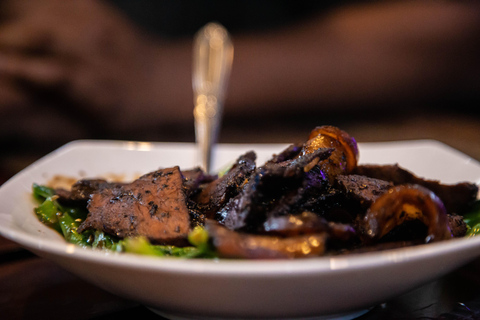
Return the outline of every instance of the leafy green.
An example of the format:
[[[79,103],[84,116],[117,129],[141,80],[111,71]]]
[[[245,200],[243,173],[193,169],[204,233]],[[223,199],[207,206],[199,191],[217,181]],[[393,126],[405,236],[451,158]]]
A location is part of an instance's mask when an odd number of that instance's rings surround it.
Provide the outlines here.
[[[67,212],[63,212],[59,215],[58,219],[62,233],[65,238],[68,242],[76,244],[85,247],[89,246],[88,240],[88,235],[81,234],[77,231],[79,224],[80,226],[81,220],[79,219],[75,219]]]
[[[465,236],[475,236],[480,234],[480,200],[479,200],[475,202],[467,213],[463,215],[463,218],[468,227],[467,235]]]
[[[126,238],[123,242],[123,248],[125,252],[134,253],[145,255],[158,256],[166,256],[161,250],[157,250],[157,248],[153,245],[144,237],[133,237],[131,238]]]
[[[135,253],[139,254],[165,257],[163,256],[168,256],[186,258],[213,258],[216,256],[209,243],[209,235],[203,227],[197,226],[189,233],[188,238],[189,241],[192,246],[180,247],[165,245],[158,245],[152,244],[144,237],[138,237],[126,238],[122,243],[125,252]]]
[[[33,183],[33,196],[40,203],[34,210],[39,220],[44,224],[62,234],[66,241],[84,247],[121,252],[125,252],[162,257],[169,256],[187,258],[214,258],[215,254],[209,243],[209,236],[205,229],[201,227],[195,227],[188,236],[191,246],[181,247],[151,244],[145,237],[136,237],[126,238],[122,240],[107,234],[100,230],[93,231],[89,230],[82,233],[78,233],[78,228],[82,222],[86,219],[87,213],[86,208],[62,205],[57,201],[58,197],[55,193],[54,189]]]
[[[121,241],[117,238],[107,234],[100,230],[96,230],[94,231],[84,231],[86,232],[90,232],[94,233],[89,237],[94,240],[91,242],[91,246],[96,249],[103,249],[121,252],[123,249]]]
[[[61,213],[57,205],[55,200],[57,196],[49,196],[34,210],[39,220],[47,226],[56,230],[59,232],[62,232],[59,222],[58,218]]]
[[[39,201],[44,201],[46,198],[51,197],[55,195],[55,193],[54,189],[46,186],[35,184],[33,184],[33,194],[35,198]]]
[[[197,249],[197,253],[199,257],[209,258],[213,258],[217,256],[213,247],[210,242],[210,238],[208,233],[204,228],[200,226],[196,226],[188,235],[188,241]]]

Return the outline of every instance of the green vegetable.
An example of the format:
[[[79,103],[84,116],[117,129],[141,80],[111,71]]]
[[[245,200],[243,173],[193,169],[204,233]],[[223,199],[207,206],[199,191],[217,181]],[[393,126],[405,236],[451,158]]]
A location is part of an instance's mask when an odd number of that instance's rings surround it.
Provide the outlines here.
[[[62,212],[58,217],[59,224],[64,237],[68,242],[76,244],[81,246],[86,247],[90,246],[88,242],[88,235],[83,234],[79,234],[77,230],[79,225],[80,225],[81,221],[80,219],[73,219],[70,214],[66,212]]]
[[[164,256],[163,252],[160,252],[162,251],[156,249],[155,246],[151,245],[149,241],[144,237],[134,237],[130,238],[126,238],[123,242],[123,247],[125,251],[125,252],[134,253],[145,255],[158,256]]]
[[[46,186],[35,184],[33,184],[33,194],[36,199],[40,201],[44,201],[46,198],[51,197],[55,195],[55,193],[54,189],[51,188]]]
[[[57,205],[55,200],[57,196],[48,196],[36,209],[35,207],[35,212],[39,220],[46,225],[56,230],[61,233],[62,231],[59,222],[58,218],[61,213]]]
[[[200,226],[196,226],[189,234],[188,237],[188,241],[193,245],[197,247],[201,247],[207,245],[208,240],[209,236],[207,232],[204,228]]]
[[[463,218],[468,227],[467,235],[465,236],[475,236],[480,234],[480,200],[477,200],[472,206],[468,213],[464,214]]]
[[[125,252],[135,253],[139,254],[164,257],[164,256],[168,256],[186,258],[213,258],[216,256],[208,242],[209,238],[208,234],[204,228],[197,226],[188,234],[188,239],[192,246],[182,247],[163,245],[156,245],[152,244],[144,237],[125,238],[122,243]]]
[[[58,197],[55,193],[54,189],[33,183],[33,196],[40,203],[34,210],[39,220],[44,224],[62,234],[66,241],[84,247],[121,252],[127,252],[145,255],[149,255],[162,257],[167,256],[187,258],[212,258],[216,256],[209,243],[209,236],[205,229],[201,227],[195,227],[187,237],[192,246],[181,247],[151,244],[145,237],[132,237],[121,240],[105,233],[99,230],[93,231],[89,230],[80,234],[77,230],[79,226],[86,218],[88,212],[85,208],[60,205],[57,201]]]
[[[90,235],[90,238],[93,238],[92,247],[98,249],[103,249],[121,252],[123,249],[121,241],[117,238],[106,234],[103,231],[97,230],[93,231],[85,231],[88,232],[93,232],[93,235]]]
[[[212,258],[216,257],[215,252],[209,241],[210,238],[208,232],[204,228],[200,226],[196,226],[188,235],[188,241],[194,246],[198,249],[198,255],[202,257],[208,258]]]

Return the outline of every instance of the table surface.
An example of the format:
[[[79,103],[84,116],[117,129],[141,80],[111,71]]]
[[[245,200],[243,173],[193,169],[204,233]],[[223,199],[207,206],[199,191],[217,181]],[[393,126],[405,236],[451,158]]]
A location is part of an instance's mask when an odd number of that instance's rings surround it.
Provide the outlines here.
[[[117,319],[121,316],[133,316],[138,319],[162,319],[157,315],[138,303],[121,298],[94,286],[45,259],[36,256],[10,241],[0,237],[0,319]],[[480,258],[439,279],[373,308],[358,319],[480,319]],[[346,123],[343,128],[357,138],[359,142],[419,139],[437,139],[454,147],[480,161],[480,121],[479,117],[461,116],[455,117],[443,116],[424,118],[417,116],[405,121],[401,119],[384,122],[367,121]],[[270,124],[254,130],[246,130],[232,124],[223,130],[222,142],[273,142],[298,141],[309,131],[295,126],[283,127],[278,124]],[[0,184],[18,171],[44,154],[18,155],[11,154],[1,159]],[[172,139],[162,141],[176,141]]]

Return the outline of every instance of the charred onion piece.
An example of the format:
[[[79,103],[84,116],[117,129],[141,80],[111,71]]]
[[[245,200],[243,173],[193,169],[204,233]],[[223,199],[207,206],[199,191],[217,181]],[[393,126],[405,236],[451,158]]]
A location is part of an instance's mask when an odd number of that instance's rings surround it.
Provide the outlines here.
[[[395,227],[407,221],[415,220],[419,220],[426,225],[428,229],[425,241],[429,242],[443,240],[452,238],[452,234],[448,222],[448,218],[443,204],[439,198],[431,191],[423,187],[416,185],[405,185],[395,187],[380,197],[371,205],[362,221],[362,229],[367,241],[377,240],[383,237]]]
[[[298,215],[290,215],[270,218],[263,224],[264,228],[264,232],[270,235],[273,235],[285,237],[291,237],[309,234],[316,234],[326,232],[330,238],[346,241],[354,237],[355,233],[354,228],[349,225],[340,223],[330,222],[309,211],[305,211]]]
[[[330,126],[322,126],[314,129],[309,136],[309,140],[303,145],[303,153],[306,154],[313,152],[317,149],[322,148],[334,148],[334,151],[328,160],[327,159],[319,163],[319,165],[324,173],[331,178],[339,174],[347,174],[353,171],[357,164],[359,155],[357,144],[354,138],[345,132],[336,127]]]
[[[276,236],[256,235],[237,232],[226,228],[211,220],[208,220],[205,225],[216,251],[220,257],[227,258],[260,259],[271,259],[302,258],[320,256],[325,252],[325,242],[327,237],[327,233],[318,233],[285,238]]]
[[[401,167],[397,164],[389,165],[374,165],[360,165],[355,168],[355,173],[366,176],[391,182],[395,185],[415,184],[420,185],[434,192],[442,201],[448,213],[455,213],[460,214],[469,209],[472,204],[477,198],[477,194],[479,189],[476,184],[467,182],[462,182],[454,184],[444,184],[437,180],[431,180],[419,177],[407,170]]]

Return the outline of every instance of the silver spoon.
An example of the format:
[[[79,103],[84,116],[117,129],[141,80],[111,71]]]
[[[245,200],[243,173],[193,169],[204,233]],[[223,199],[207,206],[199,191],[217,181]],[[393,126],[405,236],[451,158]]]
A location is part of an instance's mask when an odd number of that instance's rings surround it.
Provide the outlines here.
[[[217,143],[222,114],[223,104],[233,58],[233,45],[226,29],[218,23],[209,23],[198,31],[194,39],[192,81],[194,96],[194,111],[196,140],[201,163],[203,168],[207,173],[211,173],[213,147]]]

